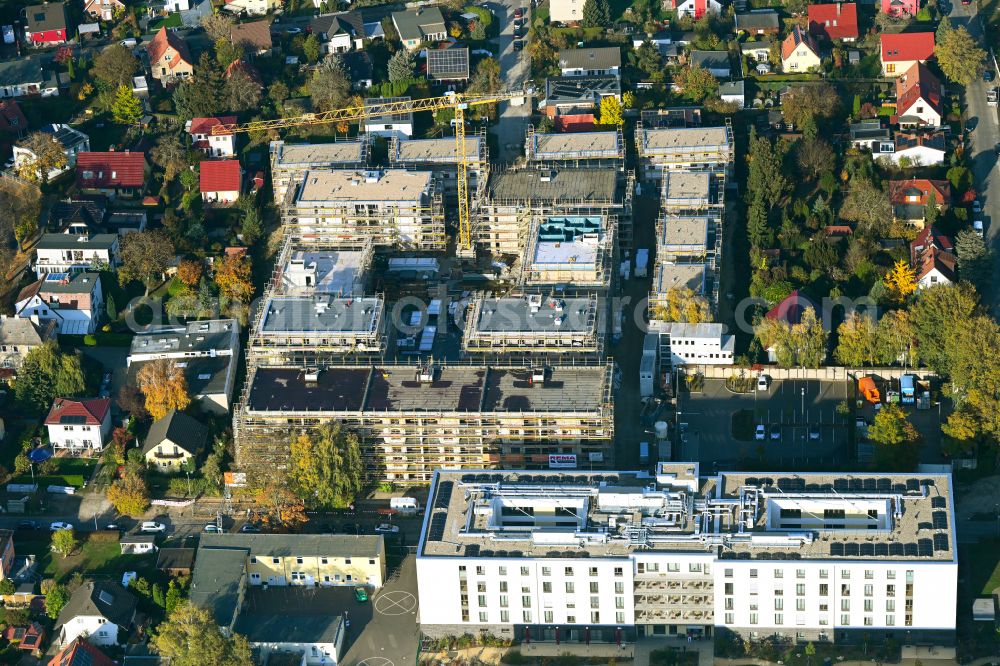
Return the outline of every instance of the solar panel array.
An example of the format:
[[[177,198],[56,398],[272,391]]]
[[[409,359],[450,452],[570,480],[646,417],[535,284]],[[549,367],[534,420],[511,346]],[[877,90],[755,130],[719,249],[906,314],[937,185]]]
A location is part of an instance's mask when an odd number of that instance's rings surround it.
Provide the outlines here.
[[[428,533],[428,540],[433,541],[442,541],[444,537],[447,515],[442,513],[438,513],[433,516],[431,522]]]
[[[427,71],[429,76],[439,79],[450,79],[469,78],[469,50],[465,48],[450,48],[442,50],[427,50]]]
[[[445,509],[449,506],[453,489],[454,483],[450,481],[442,481],[438,486],[434,504],[434,509]]]

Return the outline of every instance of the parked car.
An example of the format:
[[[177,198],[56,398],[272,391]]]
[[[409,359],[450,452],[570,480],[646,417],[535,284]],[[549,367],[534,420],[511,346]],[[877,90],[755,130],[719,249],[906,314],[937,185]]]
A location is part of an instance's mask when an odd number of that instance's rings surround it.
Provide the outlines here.
[[[395,534],[399,532],[399,527],[397,526],[386,523],[381,523],[383,524],[378,524],[375,528],[375,532],[379,534]]]
[[[514,40],[513,45],[514,49],[519,51],[523,49],[523,42],[520,40]]]
[[[780,425],[776,424],[771,424],[769,431],[771,441],[776,441],[780,440],[781,436],[781,429]]]
[[[240,532],[245,533],[260,533],[261,529],[255,525],[251,523],[247,523],[241,527]]]
[[[519,19],[523,18],[523,8],[519,7],[514,9],[514,17],[515,19]]]
[[[223,529],[213,523],[205,525],[203,532],[208,533],[214,533],[219,534],[223,533]]]
[[[756,425],[755,434],[755,441],[764,441],[766,438],[766,427],[762,424]]]
[[[16,524],[16,529],[23,530],[38,530],[41,526],[37,521],[31,520],[21,520]]]
[[[356,587],[354,591],[355,597],[358,602],[363,603],[368,601],[369,597],[366,589],[362,587]]]
[[[978,199],[974,199],[972,203],[972,209],[973,213],[977,214],[982,212],[982,204]]]
[[[55,532],[63,530],[73,530],[73,525],[69,523],[61,522],[52,522],[49,527],[51,532]]]
[[[984,235],[984,225],[982,219],[975,219],[972,223],[973,230],[978,236],[983,237]]]
[[[769,388],[770,381],[770,377],[765,374],[761,374],[758,378],[756,389],[758,391],[766,392]]]
[[[990,69],[986,69],[983,73],[983,80],[986,82],[992,82],[995,77],[994,71]]]
[[[166,527],[164,524],[152,521],[145,521],[141,523],[139,531],[143,533],[161,533],[166,531]]]

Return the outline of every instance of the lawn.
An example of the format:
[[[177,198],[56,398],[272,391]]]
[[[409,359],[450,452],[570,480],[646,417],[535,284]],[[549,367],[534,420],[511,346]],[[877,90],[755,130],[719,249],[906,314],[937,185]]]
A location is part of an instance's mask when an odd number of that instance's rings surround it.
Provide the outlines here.
[[[36,470],[33,482],[31,473],[12,479],[12,483],[36,483],[43,489],[50,485],[70,486],[81,489],[92,473],[97,460],[88,458],[67,458],[54,458],[58,467],[57,471],[51,474],[41,474]]]
[[[964,555],[970,562],[969,570],[974,580],[970,584],[971,591],[979,596],[990,596],[996,588],[1000,588],[1000,548],[996,542],[977,543],[973,546],[969,546]]]
[[[82,540],[73,554],[65,558],[51,551],[49,534],[38,533],[36,538],[29,537],[18,539],[16,546],[18,555],[35,554],[38,569],[45,578],[54,578],[60,581],[64,580],[76,571],[84,572],[89,576],[105,576],[118,580],[124,571],[137,571],[142,575],[151,575],[155,568],[155,555],[122,555],[118,539],[93,536]]]
[[[151,33],[159,31],[160,28],[179,28],[182,24],[180,13],[172,13],[164,18],[162,18],[150,23],[148,30]]]

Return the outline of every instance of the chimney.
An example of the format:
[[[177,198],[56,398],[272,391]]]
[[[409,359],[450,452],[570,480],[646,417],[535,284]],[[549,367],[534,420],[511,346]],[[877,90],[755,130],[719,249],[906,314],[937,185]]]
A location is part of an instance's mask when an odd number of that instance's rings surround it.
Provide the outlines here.
[[[841,7],[842,3],[838,2],[837,5],[837,15],[840,16],[841,14]]]

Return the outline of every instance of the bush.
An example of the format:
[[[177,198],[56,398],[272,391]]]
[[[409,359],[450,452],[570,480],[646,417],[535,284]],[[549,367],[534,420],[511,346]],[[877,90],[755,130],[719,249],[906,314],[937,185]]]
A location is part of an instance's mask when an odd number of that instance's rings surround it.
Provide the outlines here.
[[[98,343],[96,335],[91,334],[87,334],[83,336],[83,342],[84,346],[97,346]]]

